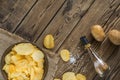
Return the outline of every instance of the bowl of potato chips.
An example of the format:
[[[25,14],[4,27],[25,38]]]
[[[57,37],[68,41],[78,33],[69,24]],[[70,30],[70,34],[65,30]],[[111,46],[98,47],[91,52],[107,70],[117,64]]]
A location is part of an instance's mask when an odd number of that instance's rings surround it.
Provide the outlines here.
[[[41,49],[40,51],[40,48],[34,44],[29,42],[19,42],[21,43],[17,43],[7,48],[3,55],[2,54],[1,66],[2,64],[1,71],[2,73],[4,78],[6,79],[4,80],[44,80],[46,74],[48,69],[48,63],[47,58],[45,54]]]

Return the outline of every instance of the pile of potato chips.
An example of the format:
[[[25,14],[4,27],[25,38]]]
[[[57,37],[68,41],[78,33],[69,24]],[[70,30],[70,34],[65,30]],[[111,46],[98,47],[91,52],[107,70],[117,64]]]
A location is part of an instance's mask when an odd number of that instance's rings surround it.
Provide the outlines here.
[[[81,74],[76,74],[76,76],[74,72],[67,72],[63,74],[62,79],[63,80],[86,80],[86,77],[85,76]],[[53,80],[62,80],[57,78],[55,79]]]
[[[12,49],[5,57],[5,64],[3,68],[8,75],[8,80],[42,80],[42,79],[44,72],[44,68],[43,70],[44,64],[44,56],[43,52],[39,50],[36,46],[34,46],[30,43],[22,43],[15,45]]]

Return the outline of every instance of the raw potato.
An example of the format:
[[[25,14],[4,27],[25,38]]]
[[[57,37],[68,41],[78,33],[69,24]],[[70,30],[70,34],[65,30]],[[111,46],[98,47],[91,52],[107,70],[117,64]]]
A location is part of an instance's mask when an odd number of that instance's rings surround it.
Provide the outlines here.
[[[42,80],[42,79],[44,72],[44,56],[43,52],[38,49],[37,47],[32,45],[33,44],[27,43],[21,43],[13,47],[12,51],[9,52],[5,57],[5,64],[3,68],[3,69],[8,75],[8,80]],[[25,48],[27,49],[24,49]]]
[[[63,61],[67,62],[68,60],[69,62],[70,57],[70,53],[67,49],[63,49],[62,51],[61,49],[60,55]]]
[[[51,49],[54,48],[55,44],[54,39],[54,37],[50,34],[48,35],[44,38],[44,45],[47,49]]]
[[[111,30],[108,35],[109,38],[112,43],[116,45],[120,45],[120,31],[116,30]]]
[[[86,80],[86,77],[85,76],[81,74],[77,74],[76,76],[77,80]]]
[[[62,79],[63,80],[77,80],[74,72],[67,72],[63,74]]]
[[[91,27],[91,32],[93,36],[96,40],[101,42],[102,41],[103,41],[105,37],[105,33],[103,29],[100,25],[93,25],[95,26]]]

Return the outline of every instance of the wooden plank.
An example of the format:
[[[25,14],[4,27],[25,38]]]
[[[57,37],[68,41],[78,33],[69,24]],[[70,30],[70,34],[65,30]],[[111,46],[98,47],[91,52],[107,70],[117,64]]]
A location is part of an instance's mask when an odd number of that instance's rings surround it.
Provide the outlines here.
[[[107,55],[102,56],[107,59],[107,61],[110,65],[111,66],[111,70],[109,74],[108,74],[106,78],[105,76],[105,80],[108,80],[106,79],[110,78],[110,80],[119,80],[117,79],[118,77],[118,75],[115,76],[115,74],[118,74],[116,72],[120,71],[119,69],[119,67],[117,71],[117,67],[120,65],[118,64],[119,62],[118,58],[119,60],[120,58],[119,59],[120,55],[119,52],[120,54],[120,47],[117,46],[113,47],[107,47],[105,50],[103,45],[102,47],[101,45],[102,51],[107,52],[108,52],[108,48],[109,49],[112,51],[114,50],[113,54],[111,51],[111,53],[104,53]],[[114,13],[107,22],[106,24],[107,26],[111,26],[111,28],[106,27],[108,28],[106,28],[106,32],[107,32],[111,29],[115,29],[120,30],[120,12],[119,14],[120,10],[120,5],[115,11]],[[107,40],[102,44],[107,45],[108,44],[108,41],[110,40]],[[97,80],[99,77],[97,76],[93,79]],[[112,54],[110,55],[108,57],[108,54]],[[110,45],[108,45],[108,46],[112,46]],[[115,78],[116,76],[116,79],[113,78]]]
[[[67,71],[74,71],[76,73],[80,73],[78,72],[85,74],[87,77],[87,79],[92,80],[94,76],[95,75],[96,75],[93,65],[91,65],[92,63],[88,55],[89,54],[84,54],[87,52],[84,52],[82,46],[81,48],[79,37],[83,35],[86,35],[91,42],[92,42],[93,46],[94,49],[98,49],[96,50],[101,53],[99,54],[102,55],[104,54],[103,59],[105,59],[109,57],[113,52],[115,48],[115,47],[108,39],[103,42],[104,43],[99,43],[96,41],[94,41],[94,40],[90,33],[90,27],[95,24],[99,24],[102,25],[106,32],[112,28],[115,27],[119,27],[120,25],[118,25],[119,22],[119,16],[112,16],[113,14],[118,14],[119,12],[119,10],[116,10],[120,3],[120,1],[118,0],[113,0],[115,1],[108,0],[104,1],[104,2],[100,0],[96,0],[85,16],[82,19],[76,27],[65,41],[61,47],[58,52],[58,54],[61,49],[65,48],[69,50],[70,50],[71,54],[73,54],[73,56],[77,58],[77,62],[74,64],[70,64],[69,62],[65,64],[61,59],[59,60],[57,66],[58,64],[58,69],[55,74],[56,74],[55,77],[61,77],[62,74]],[[112,23],[109,25],[105,23],[109,23],[107,22]],[[99,49],[102,49],[102,52],[100,52]],[[116,21],[116,19],[118,19],[117,22]],[[111,20],[111,15],[112,17],[112,19]],[[114,24],[118,24],[116,25]]]
[[[15,32],[17,34],[28,40],[32,41],[36,39],[43,31],[52,19],[59,9],[64,4],[65,0],[39,0],[38,2],[30,12],[28,15]]]
[[[81,19],[86,13],[90,6],[93,4],[94,0],[84,0],[86,1],[80,0],[68,0],[63,6],[55,17],[44,31],[40,36],[36,43],[39,44],[40,47],[43,47],[43,45],[42,45],[44,37],[48,34],[52,34],[54,36],[55,40],[55,48],[51,51],[56,52],[63,42],[74,28],[75,26]]]
[[[14,30],[24,18],[31,8],[36,2],[38,0],[0,0],[0,24],[1,28],[5,29],[11,32],[14,31]]]

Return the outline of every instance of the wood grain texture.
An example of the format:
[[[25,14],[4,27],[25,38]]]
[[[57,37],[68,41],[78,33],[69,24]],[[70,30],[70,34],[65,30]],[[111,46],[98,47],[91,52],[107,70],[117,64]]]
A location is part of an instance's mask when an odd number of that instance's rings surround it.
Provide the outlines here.
[[[94,0],[84,0],[86,1],[80,0],[68,0],[59,11],[57,14],[48,26],[40,36],[37,41],[37,42],[35,43],[40,44],[41,48],[42,47],[44,46],[42,45],[44,37],[48,34],[52,34],[54,36],[55,40],[55,48],[51,51],[56,52],[63,42],[68,36],[70,34],[77,24],[86,13],[90,6],[93,4]]]
[[[9,31],[14,32],[24,38],[30,41],[34,42],[46,53],[49,60],[49,66],[47,75],[45,79],[46,80],[52,80],[55,78],[61,78],[64,72],[71,71],[84,74],[87,78],[87,80],[119,80],[120,76],[119,77],[120,71],[120,61],[119,63],[120,57],[120,47],[118,46],[113,45],[108,38],[108,32],[113,29],[117,29],[120,30],[120,0],[103,0],[105,1],[99,0],[20,0],[0,0],[1,1],[0,6],[0,24],[1,28],[3,28]],[[81,44],[79,38],[84,35],[86,35],[92,45],[92,48],[96,50],[105,61],[111,66],[111,70],[108,74],[108,75],[103,78],[100,78],[96,73],[94,69],[93,64],[89,56]],[[23,40],[23,39],[13,34],[11,34],[5,31],[0,29],[0,44],[1,42],[0,49],[0,57],[1,59],[1,55],[6,48],[10,45],[19,41]],[[106,37],[104,41],[100,43],[100,42],[95,41],[90,32],[90,30],[91,26],[97,24],[98,24],[102,26],[106,34]],[[55,48],[51,50],[48,50],[43,47],[43,41],[44,37],[48,34],[52,34],[54,36],[55,40]],[[71,53],[71,57],[73,57],[76,59],[76,63],[65,62],[60,58],[59,53],[62,49],[68,49]],[[1,79],[1,75],[0,73],[0,77]]]
[[[65,64],[64,63],[61,59],[60,59],[57,65],[58,65],[58,70],[56,72],[56,77],[61,77],[62,74],[66,71],[73,71],[77,73],[79,72],[85,74],[89,80],[92,80],[94,76],[92,75],[96,75],[94,68],[90,59],[89,58],[88,54],[84,54],[87,52],[83,52],[83,49],[81,47],[79,38],[83,35],[86,35],[93,45],[93,48],[102,55],[105,54],[105,56],[103,56],[103,59],[107,59],[113,52],[115,48],[116,47],[112,44],[110,42],[108,39],[104,41],[102,42],[104,43],[99,43],[95,41],[92,37],[90,33],[90,27],[95,24],[99,24],[102,25],[106,32],[109,30],[114,27],[118,27],[119,29],[119,21],[120,17],[117,15],[114,14],[119,14],[119,12],[118,8],[120,4],[120,1],[118,0],[110,1],[112,0],[106,0],[103,4],[101,0],[96,0],[92,6],[87,13],[78,24],[76,27],[65,41],[58,52],[58,54],[60,50],[65,48],[69,50],[76,58],[77,56],[77,63],[73,65],[72,66],[69,62]],[[113,7],[110,7],[111,6]],[[114,25],[115,24],[117,25]],[[112,24],[112,27],[111,26]],[[68,66],[70,67],[67,67]],[[64,72],[61,72],[62,71]]]
[[[118,46],[114,46],[113,44],[108,45],[109,44],[107,43],[110,42],[106,37],[106,40],[101,44],[104,44],[103,46],[101,46],[101,51],[104,51],[106,53],[103,53],[107,55],[103,55],[104,59],[106,59],[108,63],[109,63],[111,67],[111,71],[110,72],[107,76],[108,77],[104,77],[104,80],[109,80],[107,79],[112,80],[118,80],[120,77],[120,76],[116,76],[117,74],[117,72],[118,74],[120,70],[119,67],[120,69],[119,64],[119,60],[120,54],[119,56],[120,51],[120,47]],[[105,25],[110,26],[112,27],[108,28],[107,26],[106,31],[106,32],[110,32],[108,31],[114,29],[120,30],[120,12],[119,14],[120,10],[120,4],[119,6],[115,11],[114,13],[109,19]],[[97,75],[94,79],[94,80],[98,80],[99,78]],[[104,45],[106,45],[110,46],[108,48],[107,46],[105,50],[104,46],[105,47]],[[108,52],[109,48],[111,52],[109,54]]]
[[[37,0],[0,0],[0,24],[1,28],[5,29],[11,32],[13,32],[15,29],[26,15],[32,7],[36,1]]]
[[[36,39],[43,31],[49,23],[59,9],[61,7],[65,0],[39,0],[37,3],[25,19],[18,28],[15,32],[17,34],[23,37],[28,40],[32,41],[36,40]]]

